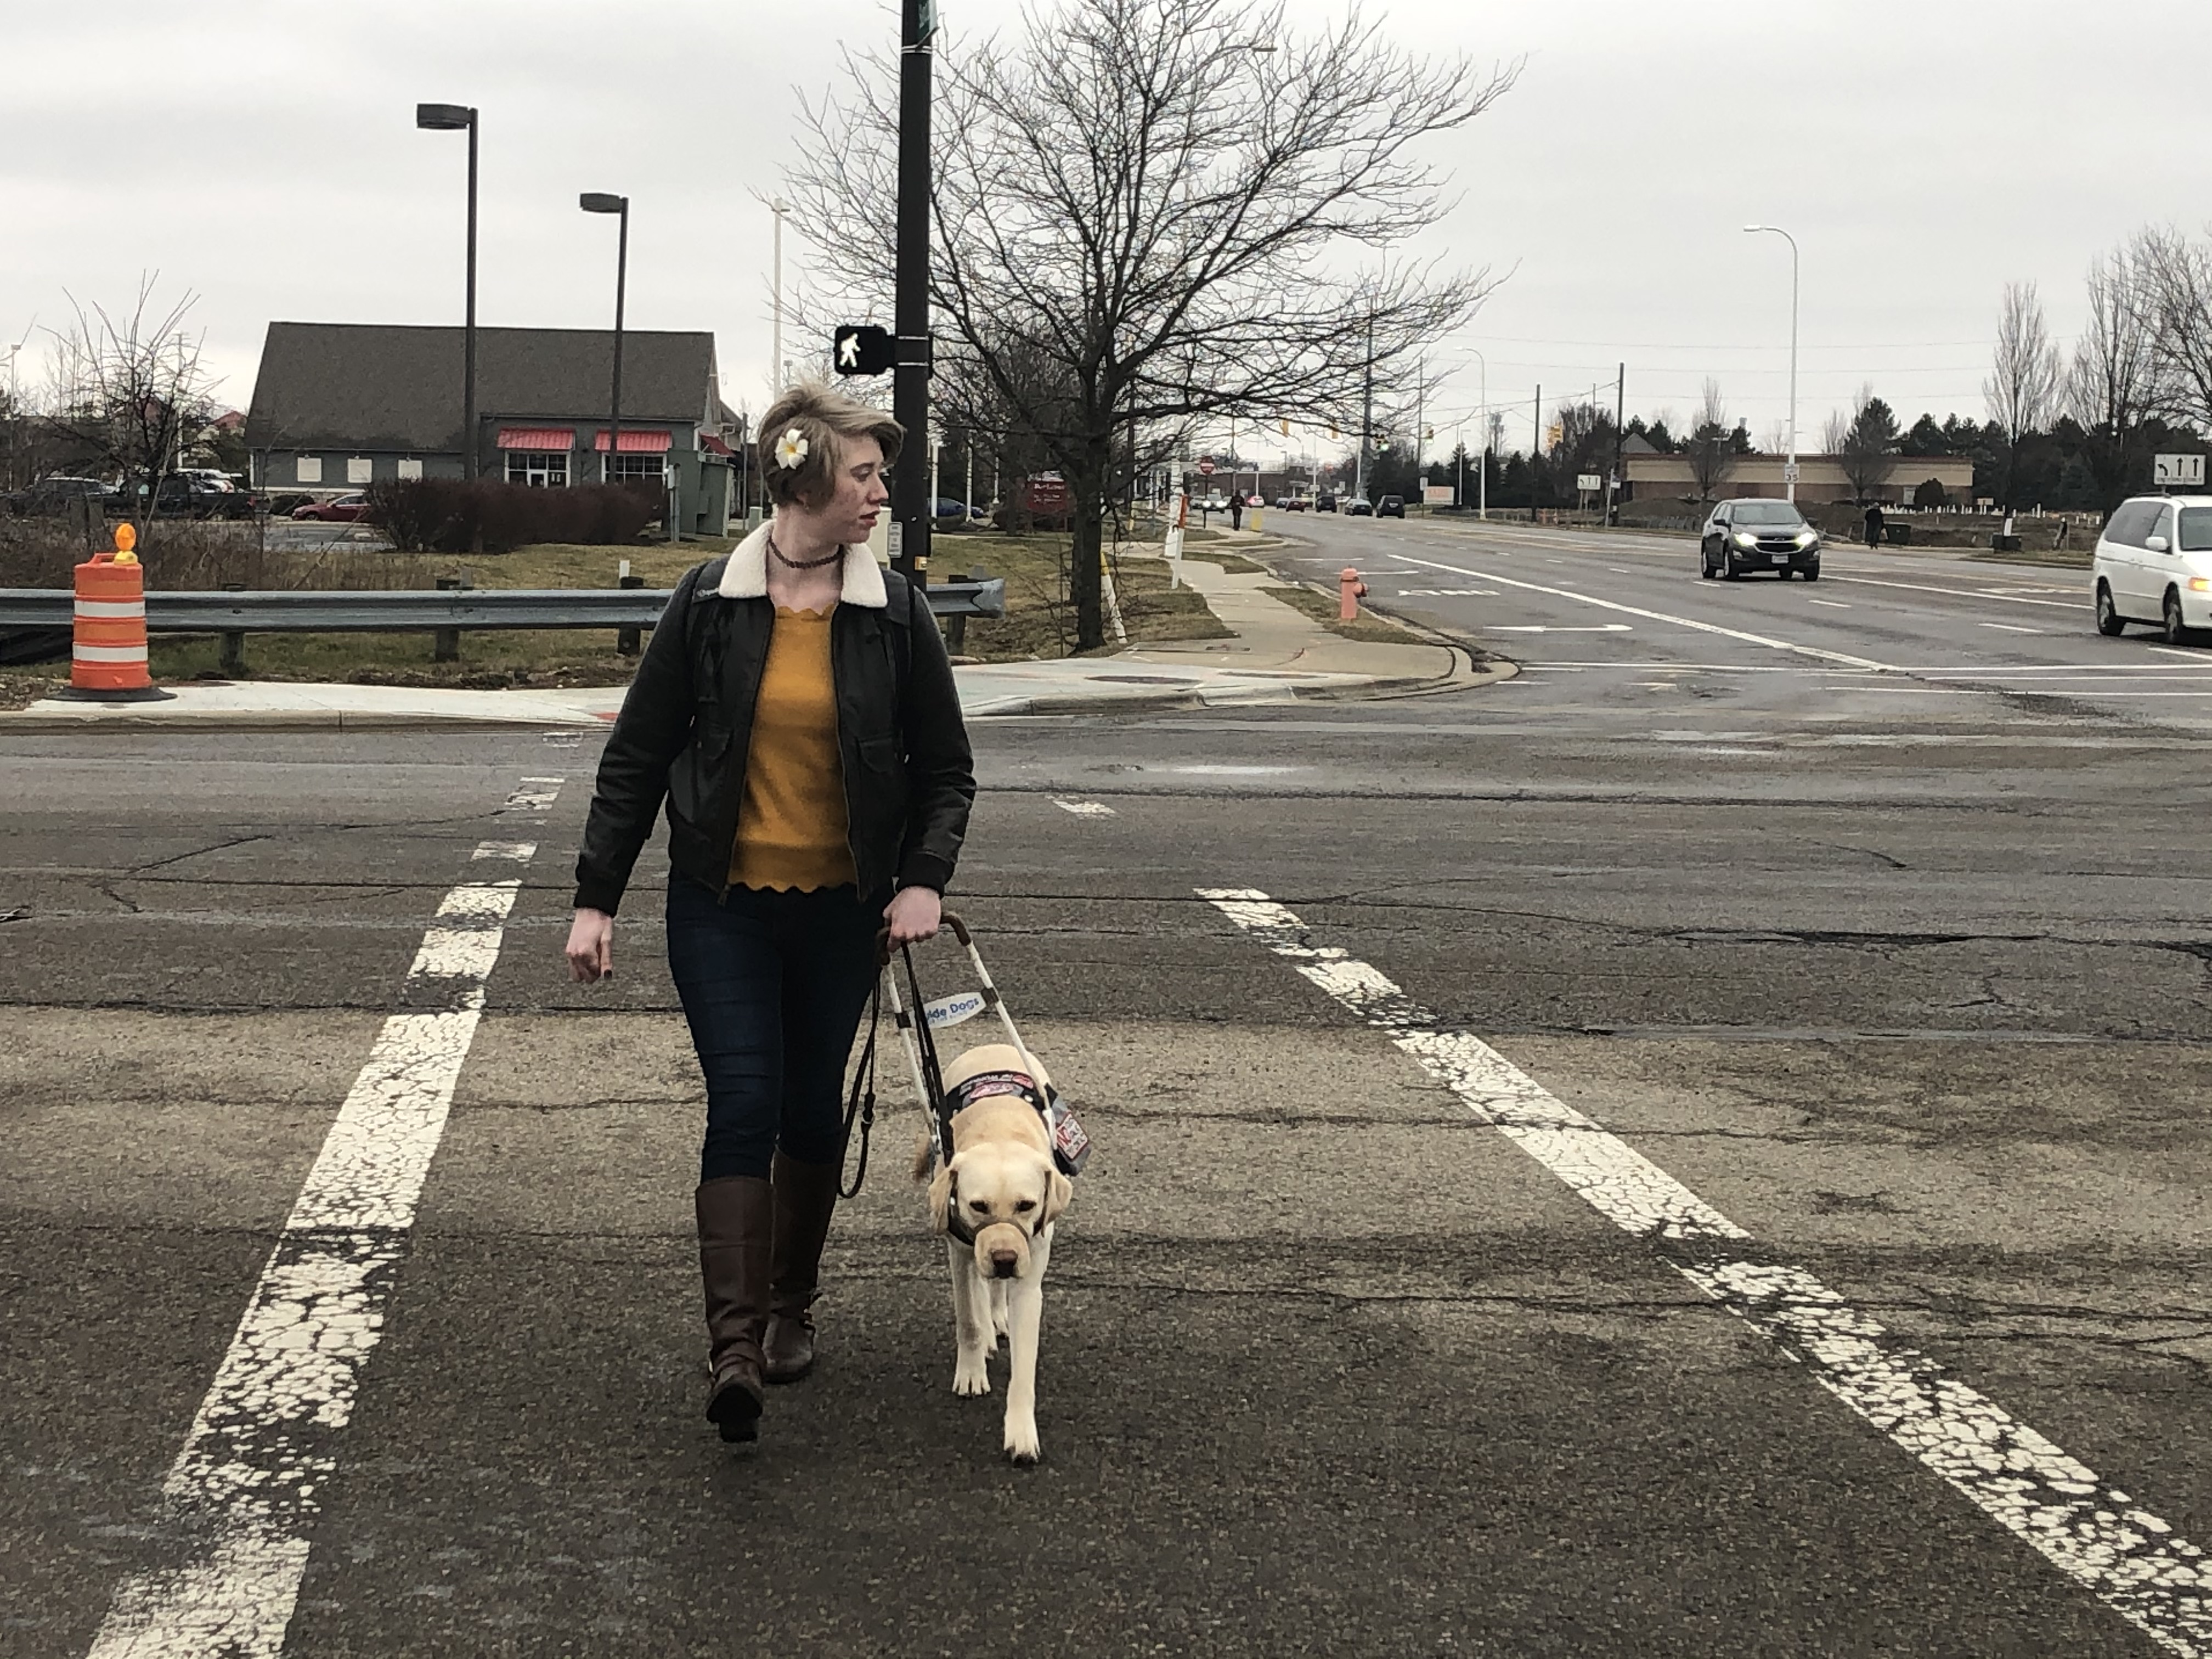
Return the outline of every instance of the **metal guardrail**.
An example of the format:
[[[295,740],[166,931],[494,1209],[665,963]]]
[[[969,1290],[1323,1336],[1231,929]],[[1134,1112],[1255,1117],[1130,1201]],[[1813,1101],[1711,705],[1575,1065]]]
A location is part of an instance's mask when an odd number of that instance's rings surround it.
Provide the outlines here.
[[[262,592],[149,592],[145,597],[149,633],[392,632],[649,628],[657,623],[672,590],[467,590],[453,591]],[[66,590],[0,589],[0,629],[68,629],[72,626],[74,596]],[[932,611],[942,619],[1004,615],[1005,580],[996,579],[935,584],[925,590]]]

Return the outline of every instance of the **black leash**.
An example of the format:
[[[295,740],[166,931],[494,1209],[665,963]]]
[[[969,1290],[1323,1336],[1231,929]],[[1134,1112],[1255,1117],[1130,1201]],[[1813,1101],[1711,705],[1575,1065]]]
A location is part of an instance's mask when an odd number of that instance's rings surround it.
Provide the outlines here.
[[[839,1197],[848,1200],[857,1197],[865,1181],[876,1106],[875,1074],[877,1041],[881,1013],[882,983],[879,971],[872,999],[868,1036],[860,1064],[854,1074],[845,1115],[841,1145]],[[860,1130],[860,1158],[849,1188],[842,1184],[842,1171],[845,1158],[849,1150],[856,1118]]]

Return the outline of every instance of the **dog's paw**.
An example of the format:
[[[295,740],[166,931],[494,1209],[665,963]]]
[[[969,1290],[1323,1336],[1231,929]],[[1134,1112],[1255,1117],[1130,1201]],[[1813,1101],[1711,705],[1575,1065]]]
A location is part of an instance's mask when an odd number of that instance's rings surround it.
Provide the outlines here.
[[[1040,1461],[1042,1455],[1041,1441],[1034,1420],[1022,1425],[1008,1422],[1005,1431],[1004,1449],[1016,1467],[1032,1468]]]
[[[989,1394],[991,1387],[984,1358],[981,1353],[972,1357],[963,1354],[957,1362],[953,1387],[956,1396],[975,1397]]]
[[[993,1327],[995,1346],[1006,1346],[1009,1341],[1009,1327],[1004,1313],[994,1314]]]

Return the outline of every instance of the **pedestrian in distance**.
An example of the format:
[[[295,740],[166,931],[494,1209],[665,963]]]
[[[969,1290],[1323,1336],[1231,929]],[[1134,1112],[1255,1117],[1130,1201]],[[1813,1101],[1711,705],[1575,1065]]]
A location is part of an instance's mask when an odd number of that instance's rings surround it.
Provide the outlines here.
[[[1884,533],[1885,517],[1880,501],[1872,501],[1865,507],[1863,518],[1866,543],[1871,548],[1877,548],[1881,544]]]
[[[1229,509],[1231,519],[1233,531],[1240,531],[1244,500],[1243,494],[1239,491],[1232,490],[1229,499]]]
[[[884,477],[905,435],[896,421],[825,386],[805,383],[780,397],[761,423],[757,457],[775,515],[729,554],[688,571],[674,589],[603,751],[580,855],[568,957],[574,979],[590,984],[612,973],[613,922],[636,860],[665,803],[670,827],[665,920],[668,960],[705,1082],[706,1121],[694,1208],[709,1342],[707,1414],[727,1442],[756,1439],[767,1383],[796,1381],[813,1367],[818,1268],[843,1169],[842,1083],[858,1023],[877,978],[878,929],[895,947],[935,935],[975,793],[972,759],[945,647],[922,592],[877,564],[867,539],[889,497]]]

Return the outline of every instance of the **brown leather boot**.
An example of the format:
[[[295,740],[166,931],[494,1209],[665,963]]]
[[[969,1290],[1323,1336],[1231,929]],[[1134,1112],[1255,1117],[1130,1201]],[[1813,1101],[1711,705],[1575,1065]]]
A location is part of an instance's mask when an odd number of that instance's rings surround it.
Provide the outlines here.
[[[762,1338],[769,1304],[774,1200],[770,1182],[759,1177],[735,1176],[707,1181],[696,1190],[695,1203],[707,1322],[710,1340],[709,1365],[712,1380],[705,1413],[726,1443],[757,1439],[757,1423],[763,1406]]]
[[[811,1305],[817,1297],[820,1258],[837,1197],[842,1171],[839,1164],[810,1164],[790,1158],[779,1149],[772,1164],[775,1209],[771,1301],[764,1341],[763,1375],[769,1383],[793,1382],[809,1374],[816,1359]]]

